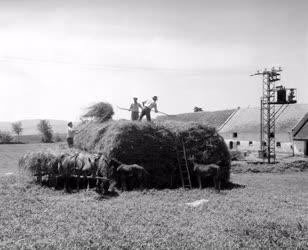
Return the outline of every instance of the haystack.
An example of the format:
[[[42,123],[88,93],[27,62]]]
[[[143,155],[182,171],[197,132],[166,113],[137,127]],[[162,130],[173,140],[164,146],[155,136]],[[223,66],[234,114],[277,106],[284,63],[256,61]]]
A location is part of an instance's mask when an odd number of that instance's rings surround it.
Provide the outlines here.
[[[144,167],[149,173],[149,177],[146,181],[146,187],[165,188],[176,187],[181,186],[179,170],[177,162],[177,148],[181,149],[183,140],[185,144],[188,156],[194,155],[198,162],[206,164],[219,162],[222,167],[223,177],[225,182],[229,181],[230,160],[230,156],[226,145],[222,137],[218,135],[215,129],[200,124],[192,123],[171,122],[151,123],[144,123],[121,120],[119,121],[109,121],[104,123],[92,122],[81,124],[79,128],[80,132],[75,138],[75,145],[81,149],[97,153],[102,153],[106,156],[127,164],[138,164]],[[192,181],[194,186],[197,186],[197,182],[192,172],[192,163],[189,167],[192,174]]]

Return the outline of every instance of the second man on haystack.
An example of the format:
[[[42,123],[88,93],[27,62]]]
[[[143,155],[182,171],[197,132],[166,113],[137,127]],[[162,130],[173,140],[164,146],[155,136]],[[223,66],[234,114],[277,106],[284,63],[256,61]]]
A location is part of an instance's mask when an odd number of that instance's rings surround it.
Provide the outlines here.
[[[142,102],[143,106],[143,108],[141,114],[139,118],[139,120],[140,122],[145,115],[147,119],[147,121],[151,121],[151,110],[154,108],[155,113],[158,113],[157,104],[157,100],[158,100],[157,96],[155,96],[151,99],[153,100],[148,100],[144,102]]]
[[[136,97],[132,98],[134,99],[134,103],[131,104],[129,111],[131,111],[131,120],[134,121],[138,120],[139,116],[139,108],[143,109],[143,108],[139,102],[138,104],[138,98]]]

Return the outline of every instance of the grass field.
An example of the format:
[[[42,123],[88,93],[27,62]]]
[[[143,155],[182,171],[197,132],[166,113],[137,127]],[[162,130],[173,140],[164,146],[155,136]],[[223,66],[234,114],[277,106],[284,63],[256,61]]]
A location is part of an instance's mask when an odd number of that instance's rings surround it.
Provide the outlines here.
[[[239,248],[248,249],[308,249],[308,172],[276,174],[271,173],[245,174],[231,174],[232,182],[246,187],[224,190],[219,194],[210,189],[186,191],[182,189],[174,190],[155,190],[124,192],[115,197],[103,198],[93,191],[82,191],[78,193],[68,194],[35,185],[26,178],[18,175],[4,175],[8,172],[17,173],[16,160],[27,150],[38,150],[48,145],[0,145],[0,249],[140,249],[235,249]],[[195,208],[189,207],[185,203],[207,198],[207,203]]]
[[[21,135],[19,139],[22,143],[33,144],[37,144],[41,143],[42,139],[42,136],[38,134],[35,134],[31,135]],[[54,140],[56,136],[59,136],[61,139],[61,141],[65,141],[66,139],[66,134],[61,133],[63,134],[56,133],[55,135],[54,133]],[[14,140],[17,141],[17,137],[15,136],[14,135]]]

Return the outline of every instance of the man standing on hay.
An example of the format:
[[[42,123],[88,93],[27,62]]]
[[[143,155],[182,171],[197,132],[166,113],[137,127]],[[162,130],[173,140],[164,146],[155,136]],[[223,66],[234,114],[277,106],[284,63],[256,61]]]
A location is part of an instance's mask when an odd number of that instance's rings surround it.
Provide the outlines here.
[[[73,124],[74,123],[70,122],[67,124],[68,126],[67,141],[69,149],[70,148],[72,148],[74,144],[74,135],[79,133],[78,132],[76,129],[73,129]]]
[[[139,108],[143,109],[141,108],[143,108],[139,102],[138,104],[138,98],[136,97],[132,98],[134,99],[134,103],[131,104],[129,111],[131,111],[131,120],[133,121],[137,121],[139,118]]]
[[[147,120],[149,123],[151,120],[151,110],[154,108],[155,113],[158,113],[157,104],[157,100],[158,100],[157,96],[155,96],[151,99],[153,100],[148,100],[144,102],[142,102],[143,106],[143,107],[139,120],[140,122],[145,115]]]

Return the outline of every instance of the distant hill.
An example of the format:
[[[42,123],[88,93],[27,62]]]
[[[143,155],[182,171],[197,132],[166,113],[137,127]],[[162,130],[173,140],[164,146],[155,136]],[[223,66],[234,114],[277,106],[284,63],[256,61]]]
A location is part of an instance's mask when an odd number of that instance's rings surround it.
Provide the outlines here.
[[[24,129],[22,134],[25,135],[34,135],[39,134],[38,130],[37,129],[37,124],[41,121],[38,119],[32,119],[30,120],[21,120],[23,128]],[[68,121],[60,120],[49,120],[52,126],[54,133],[56,133],[63,134],[67,132],[67,125]],[[0,130],[12,132],[12,122],[1,122],[0,120]]]
[[[190,121],[197,122],[202,123],[202,124],[210,126],[217,128],[221,126],[231,115],[235,110],[236,109],[232,109],[228,110],[223,110],[208,112],[203,111],[203,112],[186,113],[174,115],[165,116],[161,116],[157,117],[157,120],[162,120],[166,121],[167,120],[175,121],[192,122]]]

